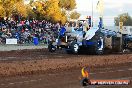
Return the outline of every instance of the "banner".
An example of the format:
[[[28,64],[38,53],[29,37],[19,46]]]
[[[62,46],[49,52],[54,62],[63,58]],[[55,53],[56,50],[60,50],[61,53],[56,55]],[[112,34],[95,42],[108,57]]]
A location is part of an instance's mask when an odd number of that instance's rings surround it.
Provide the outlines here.
[[[17,44],[17,39],[6,39],[6,44]]]

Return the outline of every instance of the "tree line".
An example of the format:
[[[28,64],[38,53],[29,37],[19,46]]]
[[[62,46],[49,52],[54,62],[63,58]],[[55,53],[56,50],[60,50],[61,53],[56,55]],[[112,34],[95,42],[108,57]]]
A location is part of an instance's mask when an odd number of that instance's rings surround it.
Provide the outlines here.
[[[119,17],[115,17],[114,21],[115,19],[115,26],[119,26],[119,22],[123,22],[123,25],[126,26],[132,26],[132,17],[127,13],[123,13],[119,15],[117,16]]]
[[[45,20],[53,22],[61,22],[63,24],[69,19],[67,18],[74,19],[78,19],[80,16],[81,15],[77,12],[73,10],[76,8],[76,0],[41,0],[33,1],[35,0],[30,0],[30,3],[28,4],[24,4],[24,0],[0,0],[0,16],[1,18],[5,17],[10,18],[8,17],[12,18],[12,17],[17,20],[20,21],[18,20],[27,19],[34,19],[32,18],[39,20],[45,19]]]

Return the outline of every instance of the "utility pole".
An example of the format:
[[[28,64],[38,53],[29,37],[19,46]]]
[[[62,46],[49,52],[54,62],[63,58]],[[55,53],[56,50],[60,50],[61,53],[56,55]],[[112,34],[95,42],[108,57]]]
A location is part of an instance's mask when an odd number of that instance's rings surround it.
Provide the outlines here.
[[[93,26],[93,0],[92,1],[92,28]]]

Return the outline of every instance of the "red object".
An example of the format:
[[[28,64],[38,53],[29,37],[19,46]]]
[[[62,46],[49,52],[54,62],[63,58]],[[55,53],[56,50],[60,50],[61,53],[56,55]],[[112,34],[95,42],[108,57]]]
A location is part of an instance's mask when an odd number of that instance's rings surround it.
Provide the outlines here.
[[[24,21],[21,21],[21,24],[24,25]]]
[[[24,32],[24,29],[22,29],[22,32]]]

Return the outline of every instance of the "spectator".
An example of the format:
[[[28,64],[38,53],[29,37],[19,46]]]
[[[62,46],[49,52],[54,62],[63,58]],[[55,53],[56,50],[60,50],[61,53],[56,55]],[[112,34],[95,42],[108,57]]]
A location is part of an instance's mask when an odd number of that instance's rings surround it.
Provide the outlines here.
[[[12,19],[4,19],[6,20],[2,19],[4,20],[0,22],[0,28],[1,26],[0,35],[0,42],[5,42],[5,39],[8,38],[15,38],[19,41],[17,42],[21,44],[24,43],[31,43],[32,41],[33,36],[37,37],[39,39],[40,43],[41,41],[46,44],[53,39],[58,37],[58,31],[60,28],[60,27],[59,23],[55,24],[52,24],[52,23],[45,20],[40,21],[33,19],[32,21],[30,20],[31,21],[27,20],[21,20],[19,24],[19,22]],[[50,31],[52,32],[49,32]]]

